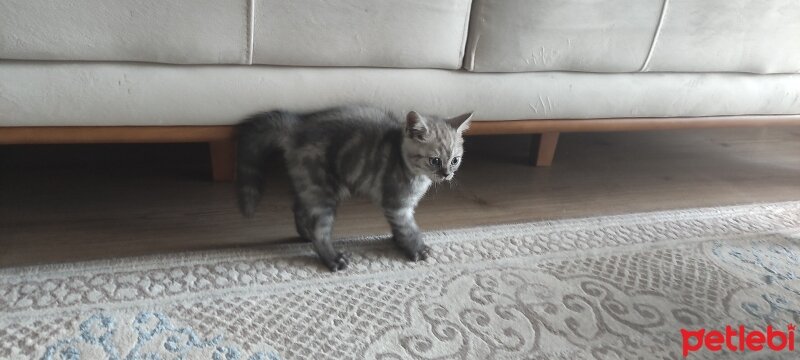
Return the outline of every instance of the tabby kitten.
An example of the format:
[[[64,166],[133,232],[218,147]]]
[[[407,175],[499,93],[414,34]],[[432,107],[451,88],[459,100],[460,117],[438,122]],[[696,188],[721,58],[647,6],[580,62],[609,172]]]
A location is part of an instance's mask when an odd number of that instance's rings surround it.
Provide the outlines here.
[[[336,250],[330,240],[337,204],[351,195],[367,196],[383,208],[384,214],[390,225],[394,239],[411,260],[416,261],[426,259],[431,249],[426,245],[414,218],[414,210],[432,182],[450,181],[460,165],[463,152],[463,133],[468,127],[472,113],[446,119],[409,112],[404,120],[385,110],[369,107],[340,107],[312,113],[301,114],[279,111],[258,114],[247,119],[238,126],[238,141],[237,190],[240,210],[247,218],[253,215],[262,193],[265,174],[263,164],[265,154],[274,149],[282,150],[293,186],[294,198],[294,213],[297,232],[302,238],[311,241],[322,262],[333,271],[345,270],[350,260],[346,255]]]

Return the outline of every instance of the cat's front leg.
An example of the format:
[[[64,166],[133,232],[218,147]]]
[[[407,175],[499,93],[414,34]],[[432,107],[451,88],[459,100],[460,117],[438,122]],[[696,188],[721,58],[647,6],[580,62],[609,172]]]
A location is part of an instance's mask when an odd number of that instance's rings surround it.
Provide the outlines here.
[[[425,260],[430,254],[431,249],[424,243],[423,235],[420,231],[415,221],[413,208],[400,208],[398,209],[385,209],[385,215],[391,227],[394,240],[412,261],[416,261]]]

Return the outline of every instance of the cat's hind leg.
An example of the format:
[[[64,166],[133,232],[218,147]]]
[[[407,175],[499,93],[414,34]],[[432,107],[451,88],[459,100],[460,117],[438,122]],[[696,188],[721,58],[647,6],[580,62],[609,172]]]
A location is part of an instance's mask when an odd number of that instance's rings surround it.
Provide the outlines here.
[[[303,241],[312,242],[312,235],[308,230],[312,228],[311,219],[301,205],[300,205],[298,200],[296,200],[293,208],[296,230],[298,234]]]
[[[350,261],[348,256],[336,250],[333,245],[331,237],[335,213],[335,205],[325,204],[311,204],[307,203],[298,203],[295,213],[296,220],[301,220],[296,225],[300,234],[311,241],[316,252],[322,261],[330,270],[335,272],[346,269]]]
[[[336,209],[338,204],[336,185],[330,183],[326,168],[324,148],[320,148],[320,144],[310,145],[285,153],[290,176],[295,194],[295,217],[298,234],[311,241],[316,252],[323,263],[333,272],[343,270],[350,264],[347,256],[337,251],[332,244],[332,231]]]

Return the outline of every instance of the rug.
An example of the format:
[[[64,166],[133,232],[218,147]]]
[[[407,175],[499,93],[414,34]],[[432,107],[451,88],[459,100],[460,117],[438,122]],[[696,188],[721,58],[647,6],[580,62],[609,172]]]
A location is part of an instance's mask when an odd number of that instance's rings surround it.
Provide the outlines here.
[[[292,244],[241,250],[205,252],[0,270],[0,359],[182,359],[249,360],[302,359],[634,359],[725,358],[797,358],[793,328],[800,318],[800,201],[462,229],[426,234],[433,253],[425,262],[409,263],[385,237],[343,240],[338,245],[353,254],[351,266],[345,272],[331,273],[320,266],[308,244]],[[733,350],[724,341],[740,346],[757,345],[726,336],[726,326],[749,332],[783,331],[784,348]],[[725,338],[718,349],[719,339],[700,336],[718,330]]]

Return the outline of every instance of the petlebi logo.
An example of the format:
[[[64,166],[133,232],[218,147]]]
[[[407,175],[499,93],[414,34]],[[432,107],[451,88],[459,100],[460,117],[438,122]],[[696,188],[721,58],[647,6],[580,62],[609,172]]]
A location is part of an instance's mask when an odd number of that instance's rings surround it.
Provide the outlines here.
[[[752,352],[767,351],[772,352],[795,351],[795,324],[789,324],[785,330],[777,329],[770,325],[763,331],[758,329],[748,330],[742,325],[737,328],[727,325],[724,331],[718,330],[712,330],[708,331],[704,328],[693,330],[681,329],[683,358],[686,358],[691,353],[705,348],[713,352],[723,351],[738,352]]]

